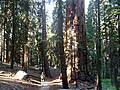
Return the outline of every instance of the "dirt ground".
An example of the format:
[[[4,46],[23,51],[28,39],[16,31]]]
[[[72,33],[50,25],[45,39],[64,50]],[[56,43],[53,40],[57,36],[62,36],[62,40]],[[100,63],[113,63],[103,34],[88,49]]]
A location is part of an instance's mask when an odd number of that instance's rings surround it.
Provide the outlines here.
[[[28,79],[30,80],[18,80],[13,77],[15,77],[15,73],[20,70],[21,70],[23,69],[19,66],[15,66],[14,69],[10,69],[10,66],[9,65],[4,63],[5,64],[1,64],[0,67],[0,90],[59,90],[62,86],[62,82],[59,78],[60,74],[60,70],[58,69],[50,68],[50,71],[53,78],[52,79],[48,78],[47,79],[46,77],[44,82],[40,82],[40,72],[39,70],[34,68],[35,67],[29,67],[27,73],[31,75],[33,75]],[[78,84],[79,88],[78,90],[88,90],[87,88],[92,86],[87,85],[89,84],[85,82],[84,84],[83,82]],[[75,84],[73,83],[68,85],[70,86],[68,87],[72,88],[76,88]],[[91,89],[89,90],[93,90],[95,89]],[[75,90],[77,89],[72,89]]]
[[[59,79],[55,79],[59,77],[60,71],[52,68],[49,68],[52,70],[50,70],[53,77],[54,75],[53,79],[45,78],[45,81],[44,82],[40,82],[39,78],[40,76],[40,72],[39,70],[34,68],[35,67],[29,67],[27,72],[29,75],[33,75],[29,78],[30,79],[26,81],[24,80],[18,80],[13,77],[15,77],[15,73],[19,70],[21,70],[23,69],[19,66],[15,66],[14,69],[10,69],[10,65],[5,63],[3,64],[1,64],[0,67],[0,90],[44,90],[42,89],[48,90],[49,87],[49,90],[58,90],[56,89],[61,88],[61,80]]]
[[[61,87],[60,82],[55,83],[50,81],[46,81],[42,83],[38,84],[37,84],[30,82],[23,81],[17,80],[10,78],[0,77],[0,90],[43,90],[43,88],[47,88],[44,90],[59,90],[57,89]]]

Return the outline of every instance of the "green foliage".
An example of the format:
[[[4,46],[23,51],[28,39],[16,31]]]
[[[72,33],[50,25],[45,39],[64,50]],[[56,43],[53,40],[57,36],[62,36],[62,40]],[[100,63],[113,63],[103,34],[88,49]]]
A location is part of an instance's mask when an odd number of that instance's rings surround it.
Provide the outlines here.
[[[111,84],[111,80],[109,79],[103,79],[102,82],[103,89],[108,90],[116,90],[114,85],[113,87]]]
[[[111,79],[111,80],[116,82],[114,76],[115,78],[116,73],[114,73],[115,68],[118,68],[119,66],[118,61],[119,63],[119,42],[118,44],[120,37],[119,39],[119,34],[118,25],[119,21],[118,16],[120,11],[119,2],[116,1],[118,0],[111,0],[107,1],[103,0],[102,1],[100,5],[100,23],[101,33],[100,31],[101,37],[101,51],[102,59],[101,57],[102,65],[102,74],[101,72],[102,78],[105,78],[102,83],[103,85],[103,89],[106,88],[108,90],[115,90],[115,87],[111,85],[110,79],[108,81],[107,78],[112,78]],[[86,23],[87,31],[88,55],[88,60],[89,58],[93,63],[97,56],[96,55],[96,36],[97,38],[96,31],[96,26],[98,22],[97,21],[97,9],[95,0],[91,0],[89,4],[88,11],[88,12],[86,16],[87,20]],[[113,84],[115,85],[115,83]]]
[[[96,24],[96,20],[95,22],[96,18],[96,15],[94,11],[95,11],[95,6],[93,0],[92,0],[89,2],[88,13],[86,16],[87,20],[86,24],[87,26],[86,25],[87,29],[87,41],[88,45],[87,43],[88,47],[87,50],[88,48],[88,54],[89,60],[93,60],[94,61],[96,57],[95,49],[96,47],[95,48],[96,36],[96,28],[95,30]]]

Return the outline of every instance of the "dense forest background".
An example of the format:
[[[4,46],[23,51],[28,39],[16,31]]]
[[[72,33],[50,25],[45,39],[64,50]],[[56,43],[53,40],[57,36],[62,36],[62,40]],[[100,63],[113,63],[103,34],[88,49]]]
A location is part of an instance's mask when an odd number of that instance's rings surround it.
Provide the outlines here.
[[[120,84],[120,25],[120,0],[90,0],[87,13],[85,15],[85,1],[83,0],[51,0],[0,0],[0,60],[1,64],[5,63],[9,64],[11,69],[14,69],[15,66],[21,66],[23,70],[27,72],[30,66],[37,67],[39,68],[39,74],[44,73],[46,77],[53,78],[52,74],[50,69],[51,67],[60,69],[63,88],[68,88],[70,82],[75,82],[76,86],[78,86],[78,82],[82,81],[83,82],[87,81],[94,84],[97,90],[101,90],[106,87],[109,88],[107,90],[119,90]],[[53,22],[49,21],[49,15],[46,9],[46,4],[50,3],[54,3],[55,5],[52,15]],[[72,71],[69,76],[67,70]],[[51,22],[51,24],[48,23]]]

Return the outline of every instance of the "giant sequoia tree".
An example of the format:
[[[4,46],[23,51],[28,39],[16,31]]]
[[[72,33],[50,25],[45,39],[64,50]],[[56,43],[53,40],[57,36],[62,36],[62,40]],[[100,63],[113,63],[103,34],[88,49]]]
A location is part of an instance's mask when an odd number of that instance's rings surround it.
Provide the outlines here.
[[[53,13],[52,12],[53,17],[53,21],[51,25],[47,24],[50,22],[49,19],[46,6],[47,3],[50,3],[51,0],[0,0],[0,60],[2,63],[6,63],[10,65],[13,70],[14,66],[21,65],[23,70],[27,71],[27,65],[39,68],[39,73],[44,72],[46,77],[52,77],[52,72],[51,74],[53,68],[61,69],[62,79],[63,88],[68,89],[68,79],[70,82],[75,81],[77,85],[79,80],[83,82],[95,82],[97,90],[101,90],[106,85],[100,84],[107,80],[118,90],[119,90],[119,80],[120,70],[119,72],[120,66],[120,35],[120,5],[119,0],[91,0],[89,4],[88,11],[85,18],[85,0],[65,0],[67,1],[59,0],[53,0],[55,5]],[[86,24],[85,22],[86,19]]]

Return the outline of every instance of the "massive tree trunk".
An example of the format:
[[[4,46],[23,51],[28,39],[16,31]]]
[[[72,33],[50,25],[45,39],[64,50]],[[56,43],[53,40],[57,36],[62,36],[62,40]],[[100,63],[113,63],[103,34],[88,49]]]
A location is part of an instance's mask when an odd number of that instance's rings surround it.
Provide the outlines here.
[[[79,74],[80,74],[79,77],[80,75],[79,79],[81,79],[86,80],[87,78],[88,71],[87,66],[87,50],[86,37],[85,22],[85,4],[84,0],[79,0],[77,4],[77,9],[78,23],[78,60]]]
[[[77,77],[76,74],[76,73],[80,74],[78,76],[79,79],[83,80],[87,80],[88,75],[89,73],[88,74],[87,55],[87,49],[86,38],[85,21],[85,10],[84,12],[85,5],[84,0],[69,0],[67,3],[66,19],[66,23],[67,27],[66,25],[65,39],[64,37],[65,43],[65,52],[67,61],[71,63],[71,72],[72,70],[73,69],[75,77],[74,78],[75,81]],[[71,76],[73,76],[72,73]],[[75,69],[76,68],[78,69]]]

